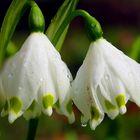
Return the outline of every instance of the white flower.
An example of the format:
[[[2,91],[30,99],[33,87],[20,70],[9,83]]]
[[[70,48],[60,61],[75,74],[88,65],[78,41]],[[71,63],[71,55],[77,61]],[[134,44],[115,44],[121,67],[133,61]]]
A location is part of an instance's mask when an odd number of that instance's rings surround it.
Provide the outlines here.
[[[73,100],[75,104],[82,113],[82,117],[81,119],[82,123],[87,123],[88,120],[90,120],[91,129],[95,129],[98,124],[102,121],[105,113],[113,120],[119,113],[124,114],[126,111],[126,104],[129,99],[134,102],[140,107],[140,65],[136,62],[127,56],[104,39],[100,38],[91,44],[86,57],[82,65],[77,73],[76,77],[73,83]]]
[[[13,122],[17,118],[23,114],[28,119],[40,115],[41,111],[50,116],[52,113],[52,108],[56,102],[59,104],[60,110],[62,113],[68,117],[70,122],[74,122],[74,115],[71,108],[70,84],[72,77],[66,65],[61,59],[60,55],[53,46],[46,36],[42,33],[32,33],[27,39],[24,43],[20,50],[11,58],[6,63],[1,73],[1,77],[3,93],[7,101],[5,106],[1,114],[4,115],[9,115],[9,122]]]

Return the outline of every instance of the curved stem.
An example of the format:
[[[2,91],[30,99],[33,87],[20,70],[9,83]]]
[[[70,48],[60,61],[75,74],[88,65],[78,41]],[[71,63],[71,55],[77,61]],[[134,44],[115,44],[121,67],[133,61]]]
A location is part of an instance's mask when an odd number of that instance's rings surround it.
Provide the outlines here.
[[[84,10],[78,9],[80,10],[77,10],[73,11],[71,15],[67,16],[67,17],[63,22],[57,31],[55,35],[52,40],[53,44],[56,45],[57,41],[58,41],[61,34],[64,30],[69,24],[72,20],[78,16],[80,16],[84,18],[85,22],[86,23],[88,27],[87,30],[89,31],[91,38],[93,38],[94,41],[94,38],[98,38],[102,36],[102,30],[99,22],[87,12]]]
[[[63,22],[61,24],[54,36],[52,40],[52,41],[54,45],[54,47],[57,43],[62,32],[62,31],[66,30],[65,29],[69,24],[75,17],[80,16],[84,17],[90,14],[88,14],[88,13],[83,10],[76,10],[72,12],[72,14],[67,15],[67,16]],[[59,48],[58,49],[59,51]]]
[[[36,119],[30,119],[29,124],[28,132],[26,140],[34,140],[36,133],[39,120],[39,118],[34,118]]]

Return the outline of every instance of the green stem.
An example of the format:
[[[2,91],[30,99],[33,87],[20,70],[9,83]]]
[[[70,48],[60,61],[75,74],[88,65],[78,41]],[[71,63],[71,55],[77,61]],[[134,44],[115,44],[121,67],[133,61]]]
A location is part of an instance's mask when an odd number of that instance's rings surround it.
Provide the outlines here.
[[[29,124],[28,132],[26,140],[34,140],[35,138],[36,133],[39,120],[40,119],[36,118],[34,119],[30,119]]]
[[[65,18],[65,20],[64,20],[59,28],[56,33],[52,40],[52,41],[55,46],[58,41],[61,34],[69,24],[75,17],[80,16],[84,18],[85,22],[86,23],[88,27],[87,30],[89,31],[90,35],[93,39],[98,38],[100,38],[102,35],[102,30],[99,22],[87,12],[83,10],[80,9],[78,10],[73,11],[73,13]]]
[[[84,15],[85,17],[85,12],[80,12],[83,10],[75,10],[75,11],[71,13],[73,14],[69,14],[61,24],[56,33],[55,34],[55,35],[52,40],[52,41],[54,45],[54,47],[57,43],[61,34],[73,19],[78,16],[83,16]]]
[[[3,60],[5,56],[5,54],[6,48],[8,44],[11,39],[11,37],[12,37],[16,27],[20,19],[28,6],[28,2],[31,0],[13,0],[9,8],[8,9],[8,10],[3,21],[0,34],[0,68],[2,65]]]

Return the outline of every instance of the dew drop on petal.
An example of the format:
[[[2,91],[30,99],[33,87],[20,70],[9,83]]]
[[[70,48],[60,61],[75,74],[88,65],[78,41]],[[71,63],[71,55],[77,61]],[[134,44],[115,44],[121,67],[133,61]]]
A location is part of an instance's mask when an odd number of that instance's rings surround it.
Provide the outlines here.
[[[84,123],[81,124],[82,127],[86,127],[88,125],[86,123],[82,124]]]

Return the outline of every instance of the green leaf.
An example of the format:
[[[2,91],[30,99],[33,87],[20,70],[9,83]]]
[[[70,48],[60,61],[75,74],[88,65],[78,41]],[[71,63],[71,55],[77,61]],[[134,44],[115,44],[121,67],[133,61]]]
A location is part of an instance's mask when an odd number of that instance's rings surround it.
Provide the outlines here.
[[[46,33],[48,37],[56,48],[56,49],[60,50],[61,48],[67,33],[69,26],[70,18],[73,11],[74,11],[79,0],[65,0],[61,7],[58,10],[58,11],[52,20],[46,32]]]
[[[8,9],[8,10],[3,21],[0,34],[0,67],[2,64],[2,62],[5,55],[6,48],[10,40],[20,19],[28,6],[28,2],[31,0],[13,0],[9,8]]]

